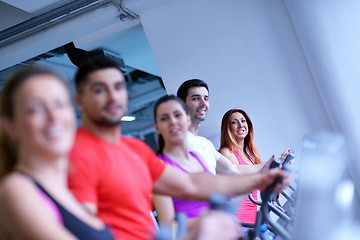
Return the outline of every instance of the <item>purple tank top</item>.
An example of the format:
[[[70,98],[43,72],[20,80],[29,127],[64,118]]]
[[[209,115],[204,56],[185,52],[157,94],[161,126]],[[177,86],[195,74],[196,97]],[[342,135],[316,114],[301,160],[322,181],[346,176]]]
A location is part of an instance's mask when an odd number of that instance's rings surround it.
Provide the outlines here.
[[[176,198],[173,198],[172,197],[176,215],[178,213],[185,213],[189,219],[192,218],[198,217],[203,211],[209,208],[209,202],[205,201],[196,201],[180,199]],[[176,162],[171,159],[167,156],[159,153],[158,157],[159,157],[169,164],[177,168],[186,173],[190,173],[188,171],[183,168]],[[194,157],[202,167],[206,173],[212,174],[206,166],[199,158],[195,153],[191,152],[190,151],[190,155]]]

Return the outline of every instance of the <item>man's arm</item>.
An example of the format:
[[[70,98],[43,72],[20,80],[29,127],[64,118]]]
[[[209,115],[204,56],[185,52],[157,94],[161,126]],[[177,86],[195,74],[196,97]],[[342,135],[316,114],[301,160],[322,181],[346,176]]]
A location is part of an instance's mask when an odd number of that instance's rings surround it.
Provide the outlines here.
[[[160,178],[154,183],[154,192],[159,194],[168,195],[173,197],[196,200],[206,201],[212,193],[220,193],[229,196],[244,194],[256,189],[264,190],[274,182],[277,177],[283,177],[283,181],[275,186],[274,192],[280,192],[290,181],[287,173],[279,169],[273,169],[265,173],[261,173],[244,175],[237,175],[229,176],[219,175],[215,176],[211,174],[203,173],[198,173],[186,174],[176,169],[171,166],[167,165],[166,168]]]

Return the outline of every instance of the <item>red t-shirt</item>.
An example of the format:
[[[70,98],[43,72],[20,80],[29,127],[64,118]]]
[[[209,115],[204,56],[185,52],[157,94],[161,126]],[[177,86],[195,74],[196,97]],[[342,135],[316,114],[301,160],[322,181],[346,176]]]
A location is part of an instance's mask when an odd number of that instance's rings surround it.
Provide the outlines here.
[[[71,172],[69,176],[69,187],[80,202],[88,202],[93,203],[97,206],[98,216],[101,219],[109,226],[117,239],[129,240],[136,239],[151,239],[151,234],[154,230],[154,224],[150,216],[150,212],[152,207],[151,200],[151,196],[153,184],[161,175],[165,168],[165,163],[155,156],[152,150],[144,143],[136,138],[120,137],[118,144],[113,144],[99,138],[84,128],[80,128],[77,132],[75,143],[70,155],[71,167]]]

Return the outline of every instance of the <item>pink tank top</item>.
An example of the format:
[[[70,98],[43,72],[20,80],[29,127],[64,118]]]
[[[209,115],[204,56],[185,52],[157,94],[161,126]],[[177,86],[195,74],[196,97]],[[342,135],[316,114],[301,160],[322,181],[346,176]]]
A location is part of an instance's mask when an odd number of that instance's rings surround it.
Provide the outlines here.
[[[236,217],[240,222],[251,223],[255,223],[256,219],[257,207],[257,205],[250,201],[249,197],[246,197],[241,203],[238,208],[236,213]],[[239,164],[242,165],[250,165],[244,161],[241,157],[237,151],[233,151],[233,152],[237,159]],[[258,190],[253,190],[252,193],[253,197],[257,200],[257,194]]]

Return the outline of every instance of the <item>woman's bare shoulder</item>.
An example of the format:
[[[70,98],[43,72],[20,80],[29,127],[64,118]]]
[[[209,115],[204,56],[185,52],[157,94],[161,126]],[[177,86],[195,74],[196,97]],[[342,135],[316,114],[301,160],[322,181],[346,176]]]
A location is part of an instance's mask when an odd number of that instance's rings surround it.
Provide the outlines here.
[[[0,202],[5,203],[13,203],[21,201],[21,197],[27,198],[26,196],[31,197],[27,195],[30,192],[34,192],[36,187],[33,183],[30,178],[24,175],[15,172],[9,174],[2,179],[0,185]]]
[[[38,188],[30,177],[20,173],[14,172],[5,177],[1,182],[0,187],[0,212],[2,213],[0,216],[0,224],[16,239],[29,239],[29,235],[33,237],[31,239],[69,239],[73,240],[75,238],[57,222],[56,218],[49,207],[46,207],[46,202],[40,193]],[[46,228],[42,227],[46,225]]]
[[[223,154],[223,155],[227,154],[231,154],[232,153],[230,149],[226,147],[222,147],[224,148],[220,148],[219,152]]]
[[[222,155],[229,160],[234,164],[238,164],[237,158],[236,157],[233,153],[229,148],[223,147],[225,148],[222,148],[219,150]]]
[[[0,189],[1,192],[6,191],[6,192],[18,189],[20,187],[28,187],[33,188],[34,184],[32,182],[30,178],[22,174],[16,172],[12,172],[14,173],[11,173],[6,176],[1,180]]]

